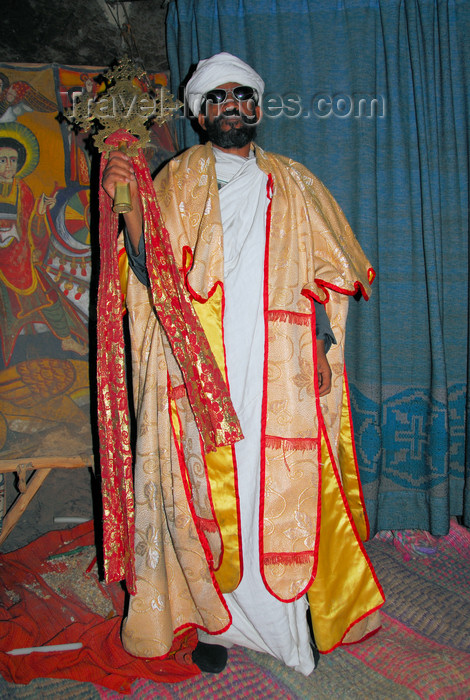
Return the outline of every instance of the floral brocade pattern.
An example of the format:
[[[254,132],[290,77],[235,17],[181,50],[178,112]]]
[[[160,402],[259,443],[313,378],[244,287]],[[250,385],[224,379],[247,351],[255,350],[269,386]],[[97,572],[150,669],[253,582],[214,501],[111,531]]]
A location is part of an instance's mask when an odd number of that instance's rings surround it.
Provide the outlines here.
[[[129,424],[121,309],[121,292],[117,248],[118,216],[112,212],[111,201],[101,187],[100,192],[100,233],[101,265],[98,298],[98,349],[97,370],[99,427],[104,523],[104,555],[106,580],[111,581],[125,579],[131,592],[135,592],[135,578],[132,553],[133,548],[134,514],[132,476],[132,457],[129,438]],[[181,276],[175,262],[167,231],[162,227],[152,180],[143,154],[140,150],[133,163],[142,201],[148,270],[151,282],[153,306],[166,333],[183,376],[189,401],[206,450],[213,450],[218,445],[232,444],[243,436],[231,402],[228,390],[183,284]],[[117,143],[135,141],[135,137],[125,132],[119,132],[106,139]],[[104,155],[101,164],[101,178],[106,162]]]
[[[131,331],[134,397],[138,427],[135,470],[136,533],[135,546],[136,588],[123,629],[123,643],[130,654],[159,657],[170,649],[175,631],[191,624],[217,634],[227,628],[231,621],[214,571],[229,558],[224,531],[226,524],[217,516],[215,479],[224,482],[221,476],[210,478],[207,455],[208,447],[191,392],[190,372],[206,373],[206,348],[191,336],[199,355],[179,353],[184,324],[177,321],[175,331],[164,327],[165,318],[173,323],[175,308],[186,300],[208,307],[224,280],[223,232],[211,144],[190,149],[171,161],[157,176],[154,185],[163,223],[146,229],[146,249],[153,289],[151,300],[146,288],[130,273],[127,299]],[[309,585],[316,569],[319,535],[320,469],[320,432],[327,429],[333,456],[337,457],[344,383],[343,342],[349,295],[361,289],[367,298],[370,290],[371,268],[338,206],[327,190],[300,165],[255,149],[259,167],[272,177],[274,190],[265,273],[266,369],[262,454],[261,567],[267,588],[282,601],[300,597]],[[329,354],[333,372],[333,389],[329,396],[319,400],[316,389],[313,297],[325,302],[338,343]],[[183,282],[174,305],[159,312],[156,271],[161,269],[170,287],[178,275]],[[143,208],[152,219],[153,196],[143,196]],[[235,429],[229,419],[227,426],[229,439]],[[208,380],[213,381],[215,374],[209,369]],[[207,383],[209,397],[216,397]],[[345,630],[354,617],[345,621]]]
[[[227,628],[230,618],[213,578],[210,563],[212,557],[198,531],[198,514],[208,498],[195,492],[199,490],[198,479],[189,487],[181,449],[181,431],[184,427],[186,460],[199,453],[199,460],[192,470],[198,477],[204,491],[207,487],[201,456],[201,442],[184,387],[181,371],[172,353],[170,344],[149,302],[148,290],[130,272],[127,300],[131,335],[134,400],[138,416],[135,455],[135,473],[136,533],[135,542],[136,592],[130,599],[128,614],[123,626],[122,638],[125,649],[134,656],[157,657],[165,655],[172,646],[175,631],[184,627],[196,625],[214,632]],[[177,415],[173,406],[178,403]]]
[[[370,293],[371,267],[337,203],[321,182],[300,165],[285,158],[266,153],[255,146],[258,165],[270,177],[274,191],[269,232],[265,307],[267,336],[266,349],[267,377],[262,461],[263,465],[261,519],[262,566],[267,586],[282,600],[290,600],[302,594],[311,582],[317,551],[317,515],[319,504],[319,470],[320,430],[317,418],[320,404],[316,391],[314,339],[315,322],[311,298],[328,299],[327,308],[339,344],[330,351],[333,374],[332,394],[321,401],[324,422],[336,457],[342,405],[344,332],[349,296],[360,289],[367,299]],[[175,257],[186,270],[187,285],[193,298],[203,303],[210,298],[217,284],[223,283],[223,234],[212,147],[208,145],[189,149],[173,160],[154,182],[165,223],[170,232]],[[205,493],[194,484],[193,497],[196,503]],[[183,421],[185,435],[192,430]]]
[[[183,283],[181,275],[175,260],[168,233],[162,224],[155,197],[155,192],[145,159],[142,153],[132,161],[140,190],[143,211],[146,260],[150,283],[153,306],[169,340],[173,354],[181,370],[189,401],[206,451],[214,450],[217,446],[232,444],[243,438],[237,417],[225,382]]]
[[[101,257],[97,304],[97,318],[101,320],[97,325],[97,376],[98,422],[103,513],[103,543],[105,578],[110,582],[125,579],[130,591],[135,590],[135,572],[132,554],[134,543],[134,499],[132,479],[132,461],[127,390],[125,374],[125,354],[122,321],[122,295],[120,282],[117,243],[118,217],[112,210],[111,200],[101,187],[99,196],[100,218],[100,241]],[[100,170],[100,183],[107,159],[102,156]]]

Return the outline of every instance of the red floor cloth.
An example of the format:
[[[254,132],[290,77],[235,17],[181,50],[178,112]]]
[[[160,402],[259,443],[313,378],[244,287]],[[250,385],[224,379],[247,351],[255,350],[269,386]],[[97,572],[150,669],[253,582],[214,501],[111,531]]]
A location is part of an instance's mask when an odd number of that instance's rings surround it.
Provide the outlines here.
[[[196,633],[192,630],[178,637],[171,652],[165,660],[135,658],[123,649],[120,639],[120,628],[125,599],[124,592],[120,584],[105,585],[99,582],[96,565],[87,571],[95,556],[93,522],[87,522],[72,529],[51,532],[19,550],[0,555],[0,673],[9,682],[25,684],[38,677],[61,678],[97,683],[122,693],[128,693],[135,679],[149,679],[161,682],[177,682],[200,673],[191,660],[191,652],[197,641]],[[12,656],[6,653],[11,649],[82,641],[83,647],[77,651],[41,653],[35,652],[28,655]]]

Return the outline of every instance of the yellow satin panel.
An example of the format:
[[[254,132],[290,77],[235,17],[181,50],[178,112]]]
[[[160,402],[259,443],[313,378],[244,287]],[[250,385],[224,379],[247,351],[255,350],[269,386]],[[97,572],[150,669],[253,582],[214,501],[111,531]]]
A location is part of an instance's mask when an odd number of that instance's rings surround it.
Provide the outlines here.
[[[241,562],[239,542],[239,530],[232,450],[232,446],[224,446],[206,455],[206,461],[216,517],[220,528],[223,544],[223,554],[221,564],[215,572],[216,579],[223,593],[227,593],[235,590],[241,580]]]
[[[360,536],[363,541],[369,538],[369,529],[367,521],[367,517],[364,511],[362,502],[353,442],[353,435],[350,416],[349,398],[343,378],[343,391],[341,421],[338,448],[338,456],[343,486],[352,515]]]
[[[178,411],[176,403],[174,399],[170,399],[170,417],[175,437],[179,445],[181,445],[181,436],[180,425],[178,417]]]
[[[215,574],[218,583],[223,593],[232,592],[238,585],[241,578],[241,559],[237,502],[237,494],[232,445],[219,447],[215,452],[208,452],[205,456],[214,509],[220,530],[223,544],[223,554],[221,563]],[[224,377],[226,378],[225,360],[222,329],[222,306],[223,292],[219,284],[210,298],[206,302],[201,303],[193,299],[193,305],[209,342],[217,363]]]
[[[382,604],[383,598],[381,591],[374,578],[354,532],[350,524],[342,498],[339,485],[335,475],[326,441],[322,435],[321,453],[322,457],[321,515],[319,550],[317,575],[308,592],[308,597],[316,643],[320,651],[327,652],[339,644],[348,629],[354,622]]]
[[[119,254],[118,259],[118,263],[119,275],[122,293],[122,310],[124,314],[126,307],[126,300],[128,280],[128,270],[129,272],[128,257],[126,252],[123,248]]]

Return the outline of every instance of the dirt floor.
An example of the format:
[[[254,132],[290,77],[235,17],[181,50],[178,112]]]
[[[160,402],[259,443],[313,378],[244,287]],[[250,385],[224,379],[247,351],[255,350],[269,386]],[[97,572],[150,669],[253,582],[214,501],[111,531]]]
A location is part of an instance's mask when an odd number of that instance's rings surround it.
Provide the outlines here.
[[[73,527],[77,524],[77,520],[68,520],[73,518],[80,518],[86,520],[92,519],[94,514],[94,495],[96,495],[96,481],[90,468],[78,468],[76,469],[53,469],[31,501],[14,529],[0,547],[0,552],[9,552],[24,546],[48,531]],[[18,494],[15,485],[15,474],[5,474],[6,500],[7,509]],[[69,522],[57,522],[55,518],[65,519]]]

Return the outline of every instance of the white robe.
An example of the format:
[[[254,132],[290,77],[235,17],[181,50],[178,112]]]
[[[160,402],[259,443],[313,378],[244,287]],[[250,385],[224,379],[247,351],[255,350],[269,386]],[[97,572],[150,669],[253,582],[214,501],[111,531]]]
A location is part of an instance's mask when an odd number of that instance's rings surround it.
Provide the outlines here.
[[[283,603],[268,593],[261,578],[259,559],[259,505],[260,483],[261,413],[263,387],[264,340],[263,289],[266,233],[267,191],[267,176],[258,167],[252,152],[249,159],[225,153],[214,147],[217,179],[221,188],[219,192],[223,228],[225,309],[224,314],[224,338],[230,394],[245,437],[235,446],[240,500],[243,564],[243,577],[236,590],[224,596],[234,621],[226,633],[215,635],[197,632],[201,641],[229,646],[235,644],[270,654],[307,676],[315,668],[306,616],[307,603],[305,595],[294,603]]]

